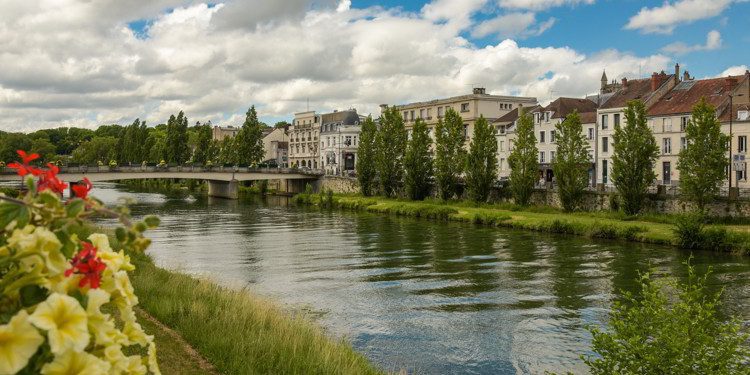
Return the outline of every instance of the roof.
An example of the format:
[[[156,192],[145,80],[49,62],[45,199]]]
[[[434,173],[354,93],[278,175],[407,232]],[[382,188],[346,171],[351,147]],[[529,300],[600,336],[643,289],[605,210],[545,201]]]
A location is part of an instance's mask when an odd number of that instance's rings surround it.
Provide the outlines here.
[[[699,102],[701,98],[705,97],[708,103],[718,108],[727,101],[732,90],[728,86],[727,79],[736,79],[738,84],[749,76],[742,75],[736,76],[698,80],[690,80],[681,82],[667,93],[648,110],[648,116],[655,116],[685,114],[691,112],[695,104]],[[728,114],[720,117],[725,117],[728,121]]]
[[[551,119],[552,118],[563,118],[577,110],[579,114],[590,112],[596,112],[597,108],[597,104],[589,99],[569,98],[561,97],[552,102],[544,108],[535,110],[531,112],[541,111],[546,112],[553,112]]]
[[[330,123],[340,123],[343,125],[355,125],[359,123],[360,118],[355,109],[348,110],[342,111],[337,111],[330,113],[321,115],[321,123],[325,124]]]
[[[639,99],[645,102],[656,92],[651,90],[651,78],[646,79],[640,79],[628,80],[621,89],[617,90],[600,108],[605,109],[626,107],[629,101]],[[660,86],[665,84],[675,75],[668,75],[662,82]]]
[[[526,102],[535,103],[537,102],[536,98],[532,97],[509,96],[503,95],[479,94],[467,94],[469,95],[464,95],[426,101],[409,103],[394,106],[400,110],[414,108],[437,105],[456,102],[476,99],[483,100],[490,100],[499,101],[499,100],[515,102]]]
[[[517,120],[520,116],[519,111],[520,108],[515,108],[504,115],[493,121],[493,123],[511,123]],[[532,112],[541,106],[535,105],[537,106],[529,107],[525,108],[527,111]]]
[[[597,113],[595,112],[581,112],[583,113],[579,113],[579,116],[582,124],[587,124],[596,123],[597,117]]]

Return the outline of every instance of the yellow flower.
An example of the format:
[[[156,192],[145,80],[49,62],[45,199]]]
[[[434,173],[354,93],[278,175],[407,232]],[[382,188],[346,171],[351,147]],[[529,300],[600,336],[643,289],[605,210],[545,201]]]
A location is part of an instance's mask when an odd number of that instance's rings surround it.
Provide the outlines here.
[[[48,375],[99,375],[107,373],[110,367],[109,363],[103,361],[91,354],[84,352],[80,352],[72,350],[68,350],[61,354],[56,356],[53,362],[47,364],[42,367],[41,374]]]
[[[28,321],[29,316],[25,310],[21,310],[12,318],[8,324],[0,325],[0,374],[12,374],[17,372],[26,366],[29,360],[45,340],[34,327]]]
[[[128,359],[127,368],[126,367],[125,373],[129,374],[140,375],[147,373],[147,369],[143,362],[142,358],[137,355],[132,355],[126,358]]]
[[[86,312],[81,306],[77,300],[69,296],[57,293],[53,293],[47,300],[39,304],[29,320],[38,328],[48,331],[48,339],[52,353],[56,354],[60,354],[70,349],[77,351],[82,351],[88,344],[90,339],[87,327],[87,317]]]
[[[158,364],[156,352],[156,347],[153,341],[151,341],[149,346],[148,353],[148,363],[149,369],[153,374],[157,375],[161,375],[160,370]]]
[[[60,250],[62,245],[54,233],[43,227],[36,227],[28,225],[21,230],[16,229],[8,240],[8,245],[18,251],[18,255],[34,254],[38,254],[42,259],[38,257],[24,257],[21,264],[29,269],[33,267],[35,263],[43,262],[49,274],[54,275],[64,272],[67,266],[67,260]]]
[[[100,309],[102,305],[110,301],[110,294],[103,290],[99,289],[90,289],[87,293],[88,301],[86,311],[88,315],[88,329],[94,337],[96,344],[104,346],[119,342],[125,339],[124,335],[116,329],[115,323],[109,314],[103,314]]]

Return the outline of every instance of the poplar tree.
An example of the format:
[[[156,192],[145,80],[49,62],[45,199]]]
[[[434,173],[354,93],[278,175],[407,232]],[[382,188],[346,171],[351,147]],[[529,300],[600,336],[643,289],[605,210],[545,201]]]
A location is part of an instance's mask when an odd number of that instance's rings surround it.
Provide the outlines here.
[[[464,148],[463,120],[457,112],[451,108],[447,108],[444,120],[439,118],[435,133],[435,180],[441,199],[446,200],[453,198],[458,192],[459,177],[463,170],[466,152]]]
[[[586,138],[583,133],[583,129],[579,114],[575,111],[556,125],[557,134],[556,139],[557,147],[556,156],[552,162],[552,166],[556,180],[558,192],[564,211],[572,211],[580,206],[585,190],[589,183],[589,170],[591,162],[589,155],[590,149]]]
[[[261,124],[258,119],[254,104],[246,113],[246,118],[241,129],[238,133],[235,140],[235,145],[239,164],[250,165],[254,165],[260,163],[264,156],[263,136]]]
[[[196,146],[193,158],[193,161],[201,165],[205,165],[211,158],[210,156],[211,150],[212,133],[210,125],[196,125],[197,139]]]
[[[176,118],[173,114],[168,120],[166,132],[166,161],[169,163],[181,164],[188,160],[189,155],[188,138],[188,120],[183,111],[180,111]]]
[[[704,209],[705,205],[711,201],[718,192],[722,182],[726,177],[725,169],[728,164],[726,153],[726,144],[730,141],[729,137],[721,132],[721,127],[716,115],[715,107],[708,103],[704,97],[694,106],[691,118],[686,127],[686,137],[687,147],[680,151],[678,163],[678,169],[680,173],[680,188],[683,196],[697,205],[700,210]]]
[[[404,159],[405,176],[404,176],[406,191],[409,198],[413,200],[423,200],[429,195],[430,183],[432,176],[433,161],[430,152],[431,141],[426,123],[421,118],[416,120],[412,130],[411,140],[409,140]]]
[[[362,125],[357,152],[356,169],[357,177],[360,187],[361,193],[365,196],[369,196],[373,195],[376,189],[375,183],[376,173],[376,138],[377,126],[369,115]]]
[[[536,138],[534,132],[534,127],[532,118],[530,114],[523,111],[517,120],[516,129],[517,138],[513,150],[509,155],[508,162],[511,169],[509,180],[510,187],[515,203],[521,205],[528,205],[533,191],[534,186],[539,174],[538,149],[536,145]]]
[[[482,115],[474,124],[474,134],[466,160],[465,181],[468,192],[469,199],[478,202],[487,202],[492,186],[497,179],[497,141],[495,137],[493,129],[485,118]]]
[[[376,133],[376,169],[379,177],[381,188],[381,192],[387,197],[391,197],[396,195],[401,187],[403,178],[403,158],[406,145],[406,133],[403,119],[398,111],[395,107],[385,108],[381,120],[380,127]]]
[[[652,131],[647,125],[646,110],[644,103],[639,100],[629,101],[625,114],[624,126],[615,125],[613,139],[612,173],[611,178],[622,200],[622,206],[625,213],[629,215],[634,215],[640,212],[649,187],[656,177],[654,166],[658,153],[658,147]]]

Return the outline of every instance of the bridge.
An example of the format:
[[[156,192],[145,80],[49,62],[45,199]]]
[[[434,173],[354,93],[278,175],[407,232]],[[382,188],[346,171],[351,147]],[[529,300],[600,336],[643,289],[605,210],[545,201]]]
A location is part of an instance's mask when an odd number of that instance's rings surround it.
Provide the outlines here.
[[[234,199],[238,199],[238,186],[240,181],[280,180],[280,189],[285,192],[292,193],[304,192],[305,184],[314,182],[325,173],[321,170],[281,168],[257,168],[226,166],[207,167],[201,166],[120,166],[116,167],[100,166],[77,166],[75,167],[61,167],[58,176],[61,180],[68,182],[71,186],[87,178],[92,182],[129,180],[140,179],[182,179],[205,180],[208,184],[208,196]],[[0,181],[20,181],[20,177],[10,168],[0,168]]]

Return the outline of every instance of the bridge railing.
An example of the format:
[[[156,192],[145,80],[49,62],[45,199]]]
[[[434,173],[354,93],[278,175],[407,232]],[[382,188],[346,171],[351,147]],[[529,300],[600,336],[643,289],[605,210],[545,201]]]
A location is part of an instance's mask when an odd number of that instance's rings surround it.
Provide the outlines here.
[[[168,172],[187,173],[208,173],[212,172],[225,173],[253,173],[276,174],[301,174],[315,176],[323,175],[324,171],[320,169],[298,168],[260,168],[233,166],[195,166],[191,165],[177,166],[150,166],[146,165],[128,166],[83,166],[64,166],[60,167],[60,174],[81,174],[104,173],[155,173],[155,174]],[[0,167],[0,174],[16,174],[15,170],[5,167]]]

